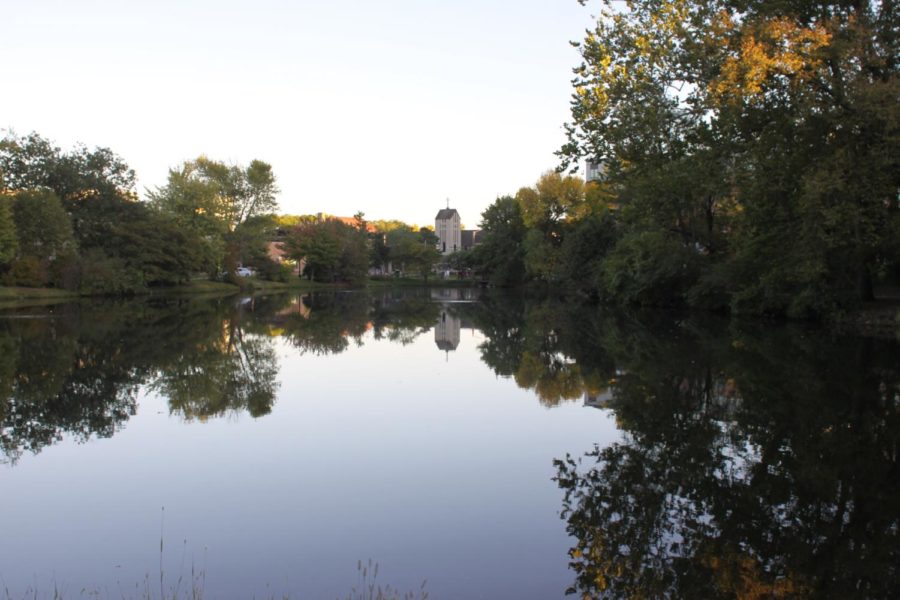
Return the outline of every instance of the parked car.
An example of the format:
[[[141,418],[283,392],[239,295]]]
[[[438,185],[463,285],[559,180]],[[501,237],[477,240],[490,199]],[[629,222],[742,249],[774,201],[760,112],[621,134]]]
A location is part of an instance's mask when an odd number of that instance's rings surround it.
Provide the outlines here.
[[[241,277],[250,277],[255,275],[255,270],[251,268],[247,267],[240,267],[236,269],[236,274]]]

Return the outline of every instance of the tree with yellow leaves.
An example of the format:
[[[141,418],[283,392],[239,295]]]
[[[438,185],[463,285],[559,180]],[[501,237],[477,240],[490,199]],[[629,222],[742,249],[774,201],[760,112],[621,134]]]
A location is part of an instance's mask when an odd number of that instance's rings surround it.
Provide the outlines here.
[[[571,124],[567,125],[568,141],[559,152],[564,168],[574,167],[582,157],[604,164],[607,183],[617,194],[623,233],[613,255],[617,271],[606,275],[628,290],[670,289],[682,300],[701,305],[728,305],[736,311],[783,312],[797,316],[828,315],[872,296],[872,282],[900,266],[900,211],[898,207],[900,164],[897,10],[894,2],[835,2],[736,0],[633,0],[625,3],[605,1],[595,27],[578,46],[584,61],[575,71]],[[650,261],[668,261],[676,245],[686,253],[682,287],[652,279],[654,273],[672,274],[669,268],[628,269],[635,251],[645,252],[648,235],[660,251]]]

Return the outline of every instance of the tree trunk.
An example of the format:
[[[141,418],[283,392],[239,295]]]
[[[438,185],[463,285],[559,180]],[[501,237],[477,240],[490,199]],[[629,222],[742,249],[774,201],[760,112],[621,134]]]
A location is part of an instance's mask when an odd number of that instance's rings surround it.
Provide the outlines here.
[[[864,302],[869,302],[875,300],[874,292],[874,288],[871,274],[869,270],[866,266],[862,266],[859,271],[858,282],[857,286],[860,299]]]

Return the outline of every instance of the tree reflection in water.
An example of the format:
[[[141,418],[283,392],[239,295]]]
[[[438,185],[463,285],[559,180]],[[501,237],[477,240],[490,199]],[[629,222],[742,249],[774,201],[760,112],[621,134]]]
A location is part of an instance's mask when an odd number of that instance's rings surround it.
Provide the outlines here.
[[[900,475],[897,464],[900,435],[900,352],[896,343],[857,339],[834,339],[798,326],[763,326],[654,313],[630,315],[567,303],[490,294],[479,303],[436,303],[426,289],[373,294],[337,293],[233,299],[171,299],[5,311],[0,319],[0,449],[13,463],[25,452],[36,452],[66,436],[79,440],[112,435],[136,411],[138,392],[147,385],[168,399],[171,413],[194,420],[245,412],[255,417],[270,413],[277,397],[279,368],[274,340],[280,337],[302,352],[333,355],[371,338],[407,344],[430,330],[444,314],[482,330],[481,359],[497,374],[513,379],[547,407],[583,398],[586,405],[612,411],[623,437],[615,444],[556,460],[557,482],[563,493],[562,514],[574,542],[569,555],[575,581],[570,591],[586,597],[900,597]]]
[[[333,354],[345,351],[351,343],[362,344],[363,335],[370,330],[374,338],[407,344],[430,329],[439,312],[425,289],[369,295],[356,293],[321,293],[299,297],[286,294],[242,299],[160,299],[59,305],[54,307],[8,310],[0,314],[0,448],[8,461],[15,463],[24,452],[36,453],[67,435],[78,441],[113,435],[137,410],[138,392],[145,386],[168,399],[170,412],[191,421],[244,412],[256,418],[270,413],[277,397],[279,368],[274,339],[282,336],[303,353]]]
[[[605,330],[596,307],[550,300],[530,301],[519,296],[491,295],[473,307],[472,322],[483,332],[486,339],[480,346],[481,359],[499,375],[513,378],[520,387],[533,390],[542,404],[549,407],[558,406],[561,402],[602,395],[615,375],[615,366],[609,359],[601,343]]]
[[[900,375],[897,344],[861,339],[832,339],[796,328],[708,327],[688,320],[657,330],[607,319],[598,354],[616,366],[606,403],[624,434],[620,442],[556,461],[558,485],[564,493],[562,515],[575,542],[569,554],[576,579],[569,592],[592,598],[671,597],[737,598],[852,597],[900,597],[900,474],[897,463],[900,438]]]
[[[110,436],[136,412],[138,391],[147,384],[168,397],[171,411],[192,418],[203,418],[243,409],[256,416],[270,412],[275,396],[278,367],[271,339],[250,332],[243,324],[244,307],[233,300],[203,300],[140,301],[61,305],[48,309],[25,309],[5,312],[0,323],[0,444],[7,459],[13,463],[26,451],[35,453],[69,435],[78,441]]]

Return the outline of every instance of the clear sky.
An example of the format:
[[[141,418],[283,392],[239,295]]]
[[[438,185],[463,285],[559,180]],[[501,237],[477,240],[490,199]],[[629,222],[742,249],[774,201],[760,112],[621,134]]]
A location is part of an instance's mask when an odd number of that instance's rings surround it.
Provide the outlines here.
[[[0,0],[0,53],[4,64],[0,82],[0,127],[24,134],[34,130],[67,149],[77,142],[112,148],[138,172],[139,190],[164,184],[168,169],[201,154],[227,162],[247,163],[254,157],[272,164],[281,188],[281,212],[350,215],[361,209],[369,219],[397,219],[429,225],[448,198],[470,228],[495,197],[534,183],[542,172],[558,165],[553,152],[564,143],[563,123],[569,119],[570,79],[580,57],[568,41],[581,39],[591,23],[591,11],[572,0],[387,0],[381,1],[235,0]]]

